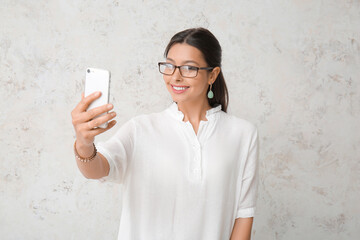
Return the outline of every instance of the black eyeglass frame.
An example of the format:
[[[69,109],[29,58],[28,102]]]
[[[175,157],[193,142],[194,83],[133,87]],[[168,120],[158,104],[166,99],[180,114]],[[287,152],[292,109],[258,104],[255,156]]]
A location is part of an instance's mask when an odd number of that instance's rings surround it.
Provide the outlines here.
[[[213,67],[198,67],[189,65],[185,65],[177,66],[173,64],[165,62],[158,62],[159,72],[162,74],[169,76],[173,75],[177,67],[178,68],[179,68],[180,75],[183,77],[190,78],[195,78],[198,74],[199,70],[212,70],[215,68]],[[181,69],[181,67],[185,67],[183,66],[188,66],[194,68],[196,68],[197,72],[196,70],[196,75],[192,77],[184,76],[183,75]],[[172,73],[170,74],[166,74],[160,71],[160,65],[162,65],[163,64],[169,64],[175,67],[174,68],[174,69]]]

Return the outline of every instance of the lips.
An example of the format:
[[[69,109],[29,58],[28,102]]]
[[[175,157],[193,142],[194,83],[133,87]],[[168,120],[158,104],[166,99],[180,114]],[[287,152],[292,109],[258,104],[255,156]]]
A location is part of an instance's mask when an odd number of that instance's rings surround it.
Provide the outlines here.
[[[184,87],[189,88],[189,86],[181,85],[170,85],[173,87]]]
[[[170,85],[173,87],[171,87],[174,93],[179,94],[186,92],[189,87],[190,86],[180,86]],[[184,88],[182,89],[177,89],[179,90],[175,89],[175,87]]]

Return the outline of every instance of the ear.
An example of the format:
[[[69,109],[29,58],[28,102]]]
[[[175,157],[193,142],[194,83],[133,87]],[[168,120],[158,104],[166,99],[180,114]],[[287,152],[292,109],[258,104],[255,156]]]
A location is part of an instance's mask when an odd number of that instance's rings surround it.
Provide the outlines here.
[[[216,81],[217,77],[219,74],[221,70],[220,67],[216,67],[211,71],[208,83],[211,84],[212,84]]]

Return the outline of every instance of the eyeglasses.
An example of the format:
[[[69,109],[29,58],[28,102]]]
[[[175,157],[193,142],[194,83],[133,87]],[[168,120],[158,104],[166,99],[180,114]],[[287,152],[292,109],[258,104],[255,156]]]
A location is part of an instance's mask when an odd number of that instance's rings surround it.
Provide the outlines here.
[[[158,64],[159,68],[159,72],[165,75],[173,75],[174,71],[175,73],[176,68],[179,68],[180,72],[180,73],[182,77],[193,78],[197,76],[199,70],[211,70],[215,68],[213,67],[198,67],[186,65],[181,66],[177,66],[170,63],[163,62],[159,62]]]

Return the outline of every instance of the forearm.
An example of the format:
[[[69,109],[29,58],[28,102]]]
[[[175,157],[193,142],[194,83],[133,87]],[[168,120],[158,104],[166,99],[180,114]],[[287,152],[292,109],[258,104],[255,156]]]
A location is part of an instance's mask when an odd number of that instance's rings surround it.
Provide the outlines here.
[[[235,221],[233,229],[230,240],[250,240],[251,238],[251,232],[253,221],[253,217],[249,218],[237,218]]]
[[[84,176],[85,177],[89,179],[97,179],[108,175],[109,171],[109,166],[107,161],[104,156],[103,156],[99,153],[97,153],[95,157],[89,162],[83,162],[79,160],[75,157],[77,165],[80,171]],[[80,142],[76,142],[76,150],[79,155],[84,158],[88,157],[92,155],[94,151],[94,147],[93,145],[87,146],[82,145]]]

